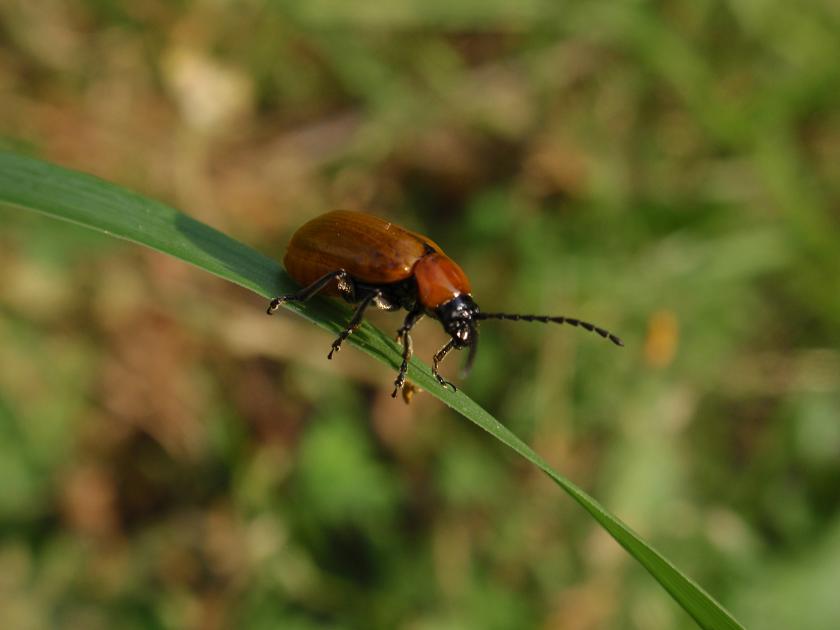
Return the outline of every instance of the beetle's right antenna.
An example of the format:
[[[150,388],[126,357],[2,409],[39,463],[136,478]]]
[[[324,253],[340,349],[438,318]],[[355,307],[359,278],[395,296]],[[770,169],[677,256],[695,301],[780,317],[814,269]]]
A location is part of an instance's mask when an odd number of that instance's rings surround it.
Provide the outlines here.
[[[518,321],[526,321],[533,322],[566,324],[582,328],[588,331],[596,333],[602,337],[611,341],[618,346],[624,346],[623,341],[619,337],[607,330],[591,323],[574,318],[562,316],[549,316],[478,312],[473,318],[480,320],[496,319]]]

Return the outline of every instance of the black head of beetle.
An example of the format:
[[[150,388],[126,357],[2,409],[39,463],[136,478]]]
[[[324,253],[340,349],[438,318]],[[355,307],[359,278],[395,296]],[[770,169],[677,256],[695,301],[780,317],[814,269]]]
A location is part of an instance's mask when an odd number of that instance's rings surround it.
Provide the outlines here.
[[[468,294],[461,294],[435,309],[435,316],[441,323],[444,329],[451,338],[449,346],[459,349],[469,347],[470,351],[464,370],[465,375],[471,368],[477,352],[478,342],[478,329],[477,324],[480,313],[479,307]]]
[[[452,337],[455,347],[460,349],[474,344],[477,340],[476,317],[479,313],[479,308],[470,295],[461,294],[435,309],[435,316],[441,323],[447,333]]]

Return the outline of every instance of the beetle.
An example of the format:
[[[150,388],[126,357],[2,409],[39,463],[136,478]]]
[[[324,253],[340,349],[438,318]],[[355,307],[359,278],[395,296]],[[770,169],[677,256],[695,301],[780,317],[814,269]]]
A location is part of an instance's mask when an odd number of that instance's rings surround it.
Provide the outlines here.
[[[341,298],[357,306],[349,322],[332,344],[328,359],[341,349],[342,344],[361,324],[365,311],[371,306],[390,311],[405,309],[407,314],[395,337],[402,345],[402,362],[394,385],[393,398],[405,386],[407,367],[413,351],[410,332],[420,319],[427,315],[439,321],[451,339],[433,356],[433,374],[442,387],[457,388],[439,374],[439,364],[452,349],[470,349],[464,373],[468,372],[474,362],[478,345],[478,322],[491,319],[567,324],[594,332],[620,346],[624,345],[620,338],[602,327],[571,317],[482,312],[472,298],[470,283],[464,271],[429,238],[372,215],[360,212],[335,210],[310,220],[293,234],[284,257],[284,265],[288,273],[302,288],[296,292],[271,299],[267,312],[270,316],[286,302],[305,302],[319,293]]]

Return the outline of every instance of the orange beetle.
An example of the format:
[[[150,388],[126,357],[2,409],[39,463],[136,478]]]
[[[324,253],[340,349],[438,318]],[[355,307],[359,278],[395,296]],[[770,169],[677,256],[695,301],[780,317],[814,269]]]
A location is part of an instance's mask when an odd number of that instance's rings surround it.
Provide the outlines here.
[[[442,386],[456,388],[439,374],[439,364],[452,348],[470,348],[465,371],[469,371],[477,351],[479,320],[502,319],[572,324],[594,332],[620,346],[624,345],[619,338],[605,329],[577,319],[560,316],[544,316],[481,312],[472,298],[469,281],[462,269],[443,252],[431,239],[374,216],[363,213],[339,210],[324,214],[303,225],[292,237],[283,262],[290,276],[303,287],[299,292],[273,298],[267,311],[270,316],[284,303],[291,301],[304,302],[320,292],[342,298],[357,306],[351,320],[332,345],[328,358],[340,349],[343,342],[361,324],[365,310],[371,305],[391,311],[403,308],[409,311],[396,335],[403,347],[402,363],[394,385],[393,398],[405,384],[408,362],[412,354],[411,329],[425,314],[439,320],[451,338],[433,357],[433,374]]]

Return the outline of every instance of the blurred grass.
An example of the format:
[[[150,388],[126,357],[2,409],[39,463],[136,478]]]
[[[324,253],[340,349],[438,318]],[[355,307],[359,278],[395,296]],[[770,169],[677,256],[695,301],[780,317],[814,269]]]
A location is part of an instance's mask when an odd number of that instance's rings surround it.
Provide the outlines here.
[[[837,290],[840,135],[839,14],[827,0],[792,6],[781,2],[528,3],[521,17],[487,5],[400,2],[389,12],[344,10],[342,3],[270,4],[67,2],[15,1],[0,4],[0,127],[4,144],[150,193],[278,258],[289,234],[309,217],[335,206],[370,209],[429,234],[467,268],[482,308],[570,313],[610,326],[629,342],[620,356],[576,331],[500,324],[483,328],[482,353],[466,389],[497,416],[517,418],[514,430],[684,567],[751,628],[834,627],[840,461],[840,294]],[[678,628],[692,622],[577,511],[546,497],[546,481],[516,464],[488,458],[474,432],[447,418],[428,396],[406,410],[388,397],[389,372],[350,352],[329,363],[322,358],[330,339],[284,319],[264,322],[258,301],[164,259],[94,238],[84,231],[0,209],[0,468],[0,608],[4,627],[226,627],[408,627]],[[331,444],[344,444],[367,506],[385,519],[360,519],[323,495],[311,461],[333,465]],[[433,325],[418,330],[416,351],[427,359],[442,338]],[[483,493],[476,479],[499,479]]]

